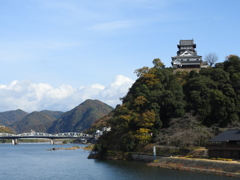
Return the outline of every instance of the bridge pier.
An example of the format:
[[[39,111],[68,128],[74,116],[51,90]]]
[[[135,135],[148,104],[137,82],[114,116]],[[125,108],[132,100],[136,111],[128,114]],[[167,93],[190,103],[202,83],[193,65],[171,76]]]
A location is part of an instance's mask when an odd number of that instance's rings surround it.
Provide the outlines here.
[[[12,145],[17,145],[18,143],[18,139],[12,139]]]
[[[55,143],[54,139],[51,139],[50,142],[51,145],[54,145]]]

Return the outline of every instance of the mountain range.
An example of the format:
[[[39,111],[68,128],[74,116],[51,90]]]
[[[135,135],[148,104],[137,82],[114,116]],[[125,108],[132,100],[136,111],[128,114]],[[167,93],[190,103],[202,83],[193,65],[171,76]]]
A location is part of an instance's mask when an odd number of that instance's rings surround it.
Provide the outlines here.
[[[82,131],[90,127],[92,123],[93,123],[98,119],[102,117],[114,109],[112,107],[98,100],[87,100],[82,103],[76,107],[71,110],[66,112],[45,110],[39,112],[35,111],[31,113],[28,113],[20,109],[16,110],[8,111],[0,113],[0,126],[2,125],[10,128],[17,133],[29,132],[32,130],[39,132],[55,133],[64,132]]]
[[[98,119],[109,113],[109,112],[113,110],[113,108],[102,102],[97,100],[87,100],[81,104],[73,109],[63,114],[62,115],[59,119],[53,122],[53,124],[48,130],[49,133],[60,132],[78,132],[87,129]]]
[[[16,109],[18,110],[14,110],[3,112],[0,113],[0,125],[9,126],[9,125],[19,121],[25,117],[25,116],[29,114],[29,113],[26,112],[20,109]]]
[[[34,111],[36,112],[33,112],[24,117],[21,121],[17,122],[14,123],[9,126],[10,127],[15,131],[18,133],[27,132],[31,132],[29,131],[33,130],[37,132],[47,132],[48,129],[56,119],[55,117],[42,113],[44,112],[40,112]]]

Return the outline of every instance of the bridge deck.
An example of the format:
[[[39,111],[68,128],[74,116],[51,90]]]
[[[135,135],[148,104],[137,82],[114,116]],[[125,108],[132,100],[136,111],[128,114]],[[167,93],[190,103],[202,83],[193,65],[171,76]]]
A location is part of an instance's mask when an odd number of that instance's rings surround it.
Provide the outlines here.
[[[88,137],[82,136],[78,137],[70,136],[0,136],[0,139],[22,139],[26,138],[30,139],[30,138],[34,139],[32,138],[37,139],[44,139],[42,138],[49,139],[90,139],[93,137]]]

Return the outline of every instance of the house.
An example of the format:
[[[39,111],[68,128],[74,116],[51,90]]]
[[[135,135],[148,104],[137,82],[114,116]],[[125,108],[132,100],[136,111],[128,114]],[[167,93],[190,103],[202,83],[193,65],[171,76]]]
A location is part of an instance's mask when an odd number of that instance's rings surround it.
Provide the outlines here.
[[[170,57],[172,58],[172,62],[171,63],[174,69],[175,68],[204,68],[208,67],[207,62],[202,60],[202,56],[197,55],[197,51],[195,50],[196,46],[196,44],[194,44],[194,40],[180,40],[180,44],[176,46],[178,47],[177,56]]]
[[[107,132],[111,131],[111,127],[103,127],[102,129],[103,133],[105,131],[109,131]]]
[[[238,129],[230,129],[226,131],[209,140],[206,146],[206,149],[208,149],[208,153],[210,158],[215,158],[220,157],[218,158],[223,158],[240,159],[240,130]]]

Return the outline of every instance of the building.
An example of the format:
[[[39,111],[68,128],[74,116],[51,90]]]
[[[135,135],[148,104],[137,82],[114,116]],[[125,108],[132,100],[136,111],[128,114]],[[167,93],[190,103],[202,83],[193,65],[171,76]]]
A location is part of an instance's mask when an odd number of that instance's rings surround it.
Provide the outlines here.
[[[206,60],[205,63],[202,59],[202,56],[197,55],[197,51],[195,50],[196,46],[196,44],[194,44],[194,40],[180,40],[179,45],[177,45],[178,49],[177,54],[177,56],[170,57],[172,58],[172,62],[171,63],[174,69],[175,68],[204,68],[208,66]]]
[[[103,133],[105,131],[109,131],[107,132],[111,131],[111,127],[103,127],[102,129]]]
[[[209,140],[208,144],[206,145],[206,149],[208,149],[208,153],[210,158],[223,158],[240,159],[240,130],[238,129],[230,129]]]
[[[96,130],[95,137],[95,139],[97,139],[105,133],[103,132],[107,132],[111,131],[111,127],[104,127],[103,126],[102,131],[98,130]]]

